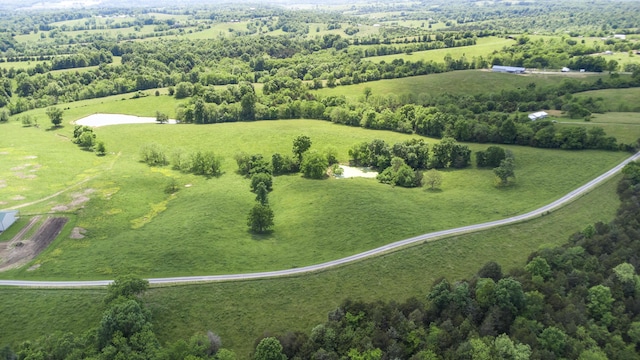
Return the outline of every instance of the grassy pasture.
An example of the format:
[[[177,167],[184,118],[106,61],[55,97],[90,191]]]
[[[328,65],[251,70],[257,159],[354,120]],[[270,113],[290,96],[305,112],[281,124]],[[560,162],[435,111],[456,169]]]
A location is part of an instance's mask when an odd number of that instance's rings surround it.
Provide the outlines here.
[[[9,69],[13,68],[17,70],[24,69],[32,68],[39,64],[51,63],[48,61],[40,61],[36,60],[34,61],[6,62],[0,62],[0,69]],[[53,73],[73,71],[86,71],[92,69],[97,69],[99,66],[90,66],[92,67],[75,68],[50,71]],[[120,65],[122,62],[121,57],[114,55],[112,65]]]
[[[247,31],[247,27],[248,21],[244,21],[240,22],[229,22],[215,23],[211,25],[211,27],[202,31],[195,31],[189,34],[181,35],[188,39],[205,39],[216,38],[219,36],[232,36],[235,31]],[[230,31],[231,28],[234,31]]]
[[[572,121],[568,119],[561,119],[562,123],[557,125],[561,127],[570,126],[582,126],[588,129],[593,126],[597,126],[603,128],[607,135],[616,137],[619,143],[633,143],[640,138],[640,113],[623,113],[609,112],[611,113],[599,114],[594,114],[591,121],[585,122],[582,120],[576,120]]]
[[[573,96],[580,98],[584,98],[603,99],[606,111],[619,112],[628,112],[626,111],[640,112],[640,105],[637,100],[640,99],[640,88],[628,88],[626,89],[609,89],[589,91],[575,94]]]
[[[345,86],[338,86],[334,88],[324,88],[316,91],[319,96],[344,96],[349,100],[354,101],[363,96],[364,89],[368,87],[372,89],[373,95],[382,95],[387,96],[393,94],[399,96],[413,94],[432,94],[447,93],[459,95],[464,94],[472,95],[489,91],[497,93],[502,90],[506,90],[526,87],[529,83],[534,83],[538,86],[558,85],[567,77],[561,74],[537,74],[517,75],[478,70],[464,70],[451,72],[410,77],[398,79],[390,79]],[[593,74],[581,74],[570,77],[573,79],[595,79],[609,75]]]
[[[441,276],[453,281],[471,277],[486,261],[494,260],[502,265],[504,272],[513,267],[524,265],[530,252],[539,248],[564,244],[569,235],[584,228],[588,224],[612,219],[619,204],[615,192],[618,176],[565,207],[546,216],[520,224],[447,239],[414,247],[332,270],[304,276],[277,279],[155,288],[147,292],[146,299],[153,310],[154,328],[163,343],[211,330],[221,336],[225,347],[233,349],[240,359],[248,359],[254,340],[265,332],[278,333],[290,330],[297,330],[309,333],[312,327],[326,319],[326,314],[347,298],[369,301],[403,300],[412,297],[424,298],[431,284]],[[41,290],[0,288],[0,337],[7,343],[13,343],[58,331],[83,332],[98,324],[103,308],[101,300],[105,293],[101,290]]]
[[[89,176],[100,175],[85,185],[94,191],[90,202],[78,214],[76,225],[88,229],[88,237],[82,240],[61,240],[35,261],[42,265],[37,271],[15,270],[2,277],[74,279],[85,278],[109,278],[122,273],[134,273],[145,276],[166,276],[271,270],[301,266],[342,257],[421,233],[501,218],[526,211],[553,200],[597,175],[624,157],[623,153],[597,152],[565,152],[512,146],[518,163],[518,184],[510,189],[498,189],[493,186],[493,173],[489,170],[445,171],[442,192],[434,193],[419,189],[392,188],[370,179],[311,181],[295,176],[276,177],[270,200],[276,214],[276,225],[273,234],[256,238],[247,232],[245,218],[255,196],[249,192],[249,181],[237,175],[233,156],[240,151],[270,155],[274,152],[290,153],[292,139],[299,134],[309,134],[318,150],[334,145],[341,161],[346,163],[348,148],[358,142],[381,138],[391,143],[411,138],[407,135],[340,126],[320,121],[296,120],[212,125],[130,125],[99,128],[95,131],[113,154],[101,159],[82,151],[69,142],[73,126],[50,132],[34,129],[24,129],[15,123],[5,126],[14,143],[6,149],[8,162],[19,164],[27,150],[42,159],[50,151],[52,159],[42,160],[44,169],[58,159],[51,150],[51,143],[63,139],[64,162],[69,169],[63,173],[34,179],[46,183],[50,192],[61,189]],[[139,146],[152,140],[170,149],[211,150],[223,157],[223,176],[215,180],[182,174],[168,169],[149,168],[138,162]],[[70,104],[64,119],[70,120],[98,112],[117,112],[153,116],[156,109],[170,112],[177,102],[170,97],[150,97],[119,102],[117,97]],[[19,195],[37,198],[48,192],[40,187],[33,191],[20,189],[9,168],[1,170],[8,186],[3,191],[10,198]],[[25,209],[32,212],[47,211],[51,206],[73,202],[73,193],[69,192],[48,203]],[[172,177],[185,187],[173,197],[162,191]],[[473,150],[485,149],[487,145],[471,145]],[[43,110],[32,112],[42,119]],[[24,138],[21,133],[27,133],[35,138]]]
[[[13,68],[17,70],[26,69],[34,67],[38,64],[43,64],[49,62],[47,61],[41,61],[35,60],[34,61],[30,61],[8,62],[0,62],[0,69],[9,69]]]
[[[438,49],[416,52],[410,55],[404,54],[406,53],[372,57],[367,59],[377,62],[384,61],[388,63],[396,59],[401,59],[414,62],[419,61],[429,61],[442,62],[445,56],[451,55],[453,59],[457,59],[463,56],[470,60],[474,57],[486,56],[490,55],[493,51],[502,49],[504,47],[514,44],[513,40],[497,37],[478,38],[476,45],[452,48]]]
[[[308,36],[313,38],[317,36],[321,37],[328,34],[332,34],[339,35],[344,38],[360,37],[370,35],[378,34],[381,27],[375,27],[371,25],[361,24],[357,26],[359,32],[354,35],[349,35],[344,32],[345,29],[351,26],[353,26],[348,23],[341,23],[342,27],[338,29],[327,30],[327,24],[323,23],[309,23],[308,25],[309,27]],[[320,31],[317,31],[318,27]]]

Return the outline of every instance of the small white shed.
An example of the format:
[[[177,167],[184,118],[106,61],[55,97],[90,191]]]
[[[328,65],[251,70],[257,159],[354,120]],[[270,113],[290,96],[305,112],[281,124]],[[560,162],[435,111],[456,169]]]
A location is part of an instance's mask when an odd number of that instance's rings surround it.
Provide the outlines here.
[[[549,114],[543,111],[541,111],[539,112],[532,113],[528,115],[529,119],[533,121],[546,118],[548,115]]]
[[[0,232],[2,232],[9,228],[17,219],[18,210],[7,210],[5,211],[0,211]]]

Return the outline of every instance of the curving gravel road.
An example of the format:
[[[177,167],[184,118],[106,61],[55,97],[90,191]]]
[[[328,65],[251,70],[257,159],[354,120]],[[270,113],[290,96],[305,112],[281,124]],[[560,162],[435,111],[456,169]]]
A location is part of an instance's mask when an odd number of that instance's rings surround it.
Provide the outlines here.
[[[228,281],[271,278],[295,275],[319,271],[353,262],[401,248],[413,244],[429,241],[439,238],[485,230],[491,228],[520,222],[544,215],[562,206],[586,193],[604,181],[621,171],[625,165],[640,158],[640,151],[625,160],[615,167],[584,185],[576,189],[559,199],[549,204],[527,213],[499,220],[429,233],[399,241],[364,252],[347,257],[323,263],[304,267],[274,271],[238,274],[196,276],[161,278],[148,278],[149,284],[175,284]],[[0,286],[37,287],[73,288],[108,286],[113,280],[89,281],[33,281],[11,280],[0,280]]]

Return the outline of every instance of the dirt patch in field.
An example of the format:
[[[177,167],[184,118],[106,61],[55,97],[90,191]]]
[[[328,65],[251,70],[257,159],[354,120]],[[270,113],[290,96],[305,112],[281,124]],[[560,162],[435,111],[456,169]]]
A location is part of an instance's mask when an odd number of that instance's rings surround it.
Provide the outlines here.
[[[27,198],[21,195],[16,195],[11,198],[11,200],[18,201],[26,199]]]
[[[339,165],[343,172],[341,175],[333,175],[337,178],[340,179],[357,177],[374,178],[379,174],[375,171],[367,167],[354,167],[343,165]]]
[[[0,180],[0,188],[8,187],[7,186],[6,181],[4,180]]]
[[[70,237],[72,239],[80,239],[84,238],[86,233],[86,229],[79,227],[74,227],[72,230]]]
[[[25,171],[31,172],[32,173],[37,171],[41,166],[40,164],[33,164],[27,163],[29,164],[25,164],[11,168],[10,170],[13,171],[15,176],[21,179],[33,179],[37,177],[37,175],[33,174],[26,174]]]
[[[34,159],[38,157],[34,155],[29,155],[31,156],[25,156],[24,159]]]
[[[9,155],[9,152],[0,152],[0,155]]]
[[[72,199],[70,203],[66,204],[57,205],[52,207],[52,211],[67,211],[81,207],[82,205],[90,200],[89,195],[96,191],[93,189],[87,189],[82,192],[76,193],[71,194]]]
[[[25,234],[40,220],[40,216],[35,216],[11,241],[0,244],[0,271],[4,271],[10,269],[20,267],[33,259],[48,246],[59,234],[62,230],[68,219],[63,217],[52,217],[45,220],[37,230],[33,236],[29,238],[25,238]]]

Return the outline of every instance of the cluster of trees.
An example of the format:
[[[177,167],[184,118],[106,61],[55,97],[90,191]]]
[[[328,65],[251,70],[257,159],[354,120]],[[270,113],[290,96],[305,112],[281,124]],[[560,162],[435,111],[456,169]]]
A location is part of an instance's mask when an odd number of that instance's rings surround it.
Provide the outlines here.
[[[234,156],[238,166],[238,173],[251,179],[250,190],[256,194],[256,203],[249,213],[247,220],[247,224],[251,230],[256,233],[266,233],[274,224],[274,215],[273,211],[269,205],[268,194],[273,190],[272,167],[266,159],[260,154],[249,155],[244,153],[241,153]]]
[[[333,147],[327,147],[324,151],[310,150],[312,143],[311,139],[305,135],[300,135],[293,139],[293,145],[292,150],[293,156],[286,154],[274,153],[271,157],[271,162],[260,154],[249,155],[242,153],[236,155],[236,160],[239,170],[239,174],[252,178],[254,174],[262,172],[275,175],[280,175],[301,172],[304,177],[314,179],[322,179],[326,177],[328,167],[337,163],[337,150]]]
[[[550,148],[581,149],[634,150],[627,144],[618,144],[615,138],[607,135],[601,128],[564,127],[559,130],[550,120],[532,121],[522,111],[533,111],[542,108],[553,108],[565,111],[568,116],[576,118],[588,117],[591,113],[603,111],[602,102],[597,99],[571,96],[576,92],[609,87],[630,86],[640,78],[622,78],[613,76],[609,79],[599,79],[594,82],[567,80],[556,86],[539,87],[532,83],[524,89],[478,94],[473,96],[447,94],[416,96],[374,95],[368,87],[363,96],[358,102],[349,102],[343,97],[315,98],[313,92],[307,92],[302,81],[287,77],[269,80],[265,83],[268,95],[257,96],[251,85],[246,83],[221,89],[210,87],[184,85],[185,93],[194,96],[188,104],[178,109],[178,118],[184,122],[206,123],[276,119],[307,118],[327,120],[340,124],[438,137],[451,137],[459,141],[501,143]]]
[[[391,146],[378,138],[370,142],[362,142],[349,149],[350,162],[357,166],[368,166],[375,167],[380,173],[377,178],[381,182],[406,187],[418,187],[422,186],[423,175],[422,170],[428,169],[457,168],[463,168],[468,166],[470,162],[471,152],[467,145],[458,144],[453,138],[444,138],[438,143],[433,145],[431,151],[427,143],[422,139],[413,139],[398,143]],[[439,182],[428,181],[432,188]]]
[[[618,193],[622,202],[615,220],[608,224],[596,223],[571,236],[565,246],[538,250],[529,256],[526,266],[513,269],[506,275],[497,262],[488,262],[471,279],[452,282],[446,279],[437,280],[424,299],[411,298],[402,302],[366,302],[346,300],[336,309],[328,314],[327,321],[314,327],[309,333],[290,332],[260,340],[271,344],[269,348],[289,359],[337,359],[341,358],[362,359],[433,359],[444,358],[467,359],[639,359],[640,333],[640,276],[636,273],[640,264],[637,255],[640,250],[637,227],[640,205],[636,200],[640,193],[640,163],[634,162],[623,169],[624,177],[618,185]]]
[[[112,63],[112,54],[103,48],[101,51],[85,51],[85,52],[72,55],[68,55],[54,58],[51,61],[50,70],[56,70],[87,67],[90,66],[95,66]]]
[[[202,175],[208,177],[217,177],[222,175],[221,164],[221,159],[211,151],[197,151],[189,153],[179,148],[173,150],[167,157],[165,148],[156,143],[149,143],[141,146],[140,151],[140,160],[150,166],[165,166],[171,164],[173,169],[186,173],[191,173],[197,175]]]
[[[76,144],[82,148],[87,151],[94,151],[98,156],[102,156],[106,155],[106,146],[102,140],[96,140],[96,135],[91,127],[87,126],[76,125],[74,129],[72,142]]]
[[[256,194],[256,205],[250,210],[247,221],[251,231],[258,233],[266,233],[273,224],[274,215],[268,201],[268,193],[273,190],[273,182],[272,175],[281,175],[301,171],[304,177],[315,179],[321,179],[325,177],[329,165],[328,156],[336,162],[335,151],[328,152],[329,156],[310,149],[312,144],[311,139],[305,135],[299,135],[293,141],[292,151],[293,156],[274,153],[271,158],[271,162],[261,154],[252,154],[240,153],[235,156],[239,174],[251,179],[251,191]]]
[[[221,338],[209,330],[206,334],[195,335],[187,340],[178,340],[163,347],[155,335],[150,311],[144,301],[144,294],[148,287],[148,281],[132,276],[121,276],[108,286],[104,302],[105,309],[99,324],[84,334],[62,333],[54,333],[32,341],[26,341],[17,345],[14,350],[6,347],[0,351],[4,359],[97,359],[101,360],[124,359],[192,359],[233,360],[237,358],[232,351],[222,348]]]
[[[605,56],[596,56],[592,55],[609,51],[628,51],[636,48],[640,48],[639,44],[621,40],[611,40],[605,42],[601,40],[587,42],[585,39],[573,38],[551,38],[532,41],[525,35],[518,37],[518,42],[513,46],[503,49],[490,60],[492,64],[519,66],[528,68],[549,69],[559,69],[563,67],[568,67],[573,70],[583,69],[590,72],[615,71],[620,70],[618,62]]]
[[[495,146],[490,146],[484,151],[476,151],[476,163],[479,168],[486,167],[492,167],[494,173],[499,180],[499,185],[503,186],[508,185],[510,178],[515,180],[515,159],[512,152],[501,147]]]

